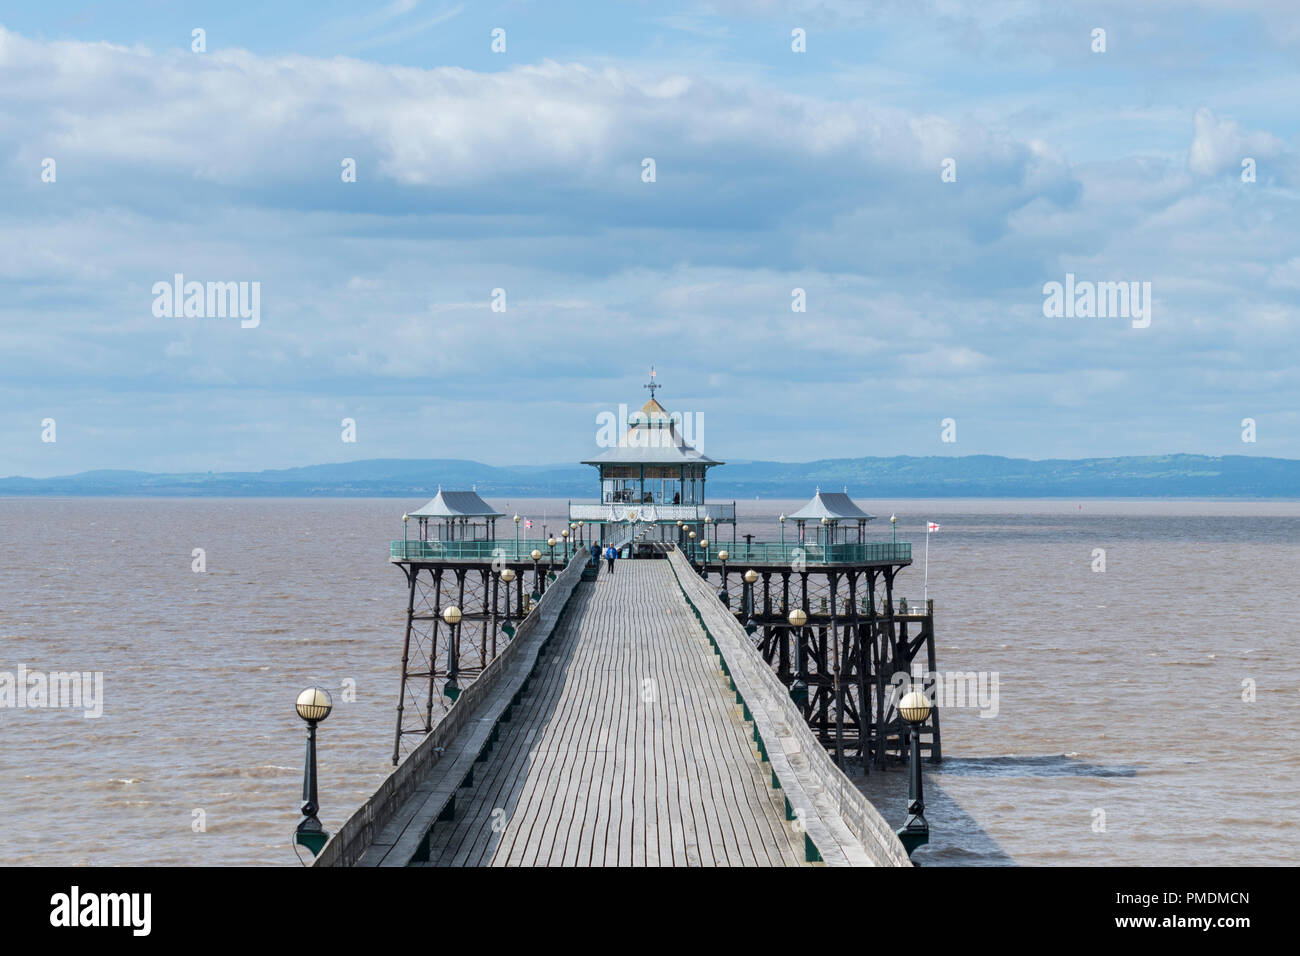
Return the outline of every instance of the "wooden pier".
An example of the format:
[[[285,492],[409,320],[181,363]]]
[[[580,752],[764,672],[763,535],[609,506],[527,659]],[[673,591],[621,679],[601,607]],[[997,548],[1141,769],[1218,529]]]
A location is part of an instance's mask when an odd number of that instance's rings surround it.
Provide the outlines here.
[[[580,584],[549,650],[513,717],[509,732],[476,771],[475,784],[458,803],[455,820],[433,828],[426,865],[792,865],[804,862],[803,840],[785,823],[782,798],[768,784],[705,635],[676,592],[669,567],[664,561],[622,561],[595,582]]]
[[[866,540],[868,515],[843,494],[821,493],[793,515],[795,537],[777,541],[736,543],[735,509],[705,501],[706,471],[720,465],[683,440],[673,419],[652,396],[629,426],[629,439],[588,461],[599,470],[600,503],[570,506],[567,526],[543,540],[522,538],[518,514],[513,536],[496,533],[502,514],[472,491],[445,492],[403,518],[403,539],[390,541],[389,560],[405,574],[407,601],[391,776],[322,848],[315,866],[646,866],[909,865],[902,843],[842,770],[854,754],[864,771],[899,760],[912,738],[940,760],[937,709],[924,725],[907,725],[897,710],[896,680],[923,656],[934,670],[933,609],[917,615],[894,591],[894,576],[912,561],[909,543]],[[622,552],[614,570],[596,570],[587,547],[594,541]],[[709,538],[730,524],[734,555]]]
[[[587,561],[578,555],[551,586],[517,637],[461,695],[435,729],[325,847],[315,865],[376,865],[766,866],[823,863],[831,865],[907,865],[907,855],[881,817],[836,768],[740,627],[679,553],[666,560],[621,560],[593,581],[582,579]]]

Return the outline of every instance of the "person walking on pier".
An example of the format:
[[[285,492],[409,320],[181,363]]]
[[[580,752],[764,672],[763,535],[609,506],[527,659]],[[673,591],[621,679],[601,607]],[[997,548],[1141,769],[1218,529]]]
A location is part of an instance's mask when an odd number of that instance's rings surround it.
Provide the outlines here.
[[[593,541],[590,547],[590,563],[598,573],[599,567],[599,563],[601,555],[601,549],[598,542]]]
[[[607,562],[608,570],[611,574],[614,569],[614,564],[618,554],[616,550],[611,546],[605,550],[605,555]]]

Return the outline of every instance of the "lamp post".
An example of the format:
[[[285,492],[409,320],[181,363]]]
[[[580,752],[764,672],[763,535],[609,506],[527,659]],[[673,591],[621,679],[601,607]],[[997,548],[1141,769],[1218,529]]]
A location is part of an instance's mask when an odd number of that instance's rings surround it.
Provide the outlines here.
[[[744,584],[742,603],[742,612],[746,615],[745,630],[751,637],[757,627],[753,614],[754,604],[753,588],[759,577],[758,573],[751,568],[745,571],[743,576]]]
[[[520,516],[517,512],[512,519],[515,525],[516,533],[516,541],[515,558],[519,559],[520,541]]]
[[[458,698],[460,691],[457,681],[458,669],[458,635],[459,625],[463,616],[461,610],[455,605],[450,605],[442,611],[442,619],[450,628],[448,648],[448,666],[447,679],[444,689],[444,695],[454,702]]]
[[[557,541],[552,535],[547,540],[549,551],[549,561],[547,579],[548,582],[555,580],[554,567],[554,551]]]
[[[821,522],[823,533],[823,547],[827,555],[829,555],[829,545],[830,523],[828,517],[822,517]]]
[[[784,560],[784,529],[787,516],[783,513],[779,516],[778,520],[780,524],[781,541],[782,553],[782,560]]]
[[[689,556],[690,561],[693,563],[695,558],[695,546],[696,532],[692,530],[688,532]]]
[[[330,837],[317,818],[319,808],[317,786],[316,725],[328,717],[332,709],[332,700],[328,692],[319,686],[314,686],[302,691],[297,697],[295,708],[299,717],[307,723],[308,729],[304,774],[303,795],[304,803],[301,809],[304,817],[296,829],[295,842],[308,848],[314,856],[318,854]]]
[[[583,530],[584,522],[582,519],[577,522],[578,530],[578,539],[580,544],[585,544],[585,534]]]
[[[897,516],[891,513],[890,519],[891,527],[891,545],[896,544],[896,530]]]
[[[407,543],[408,535],[409,514],[405,513],[402,515],[403,527],[403,552],[402,556],[404,560],[408,559]]]
[[[510,597],[511,585],[516,580],[516,573],[511,567],[506,567],[500,573],[500,578],[505,586],[505,621],[501,630],[511,639],[515,634],[515,629],[512,622]]]
[[[564,529],[561,533],[563,541],[564,563],[567,565],[569,557],[569,537],[570,533],[569,529]]]
[[[706,580],[708,575],[709,542],[706,537],[700,541],[700,546],[703,551],[703,557],[701,573],[701,577]]]
[[[921,691],[913,689],[900,700],[899,707],[900,716],[909,724],[910,747],[909,768],[909,800],[907,821],[896,833],[910,857],[915,848],[928,843],[929,829],[924,816],[924,804],[920,763],[919,736],[920,725],[929,717],[932,708],[928,697]]]
[[[531,596],[532,601],[535,602],[539,600],[543,589],[540,576],[539,563],[541,556],[541,552],[537,549],[533,549],[530,555],[534,565],[534,587]]]
[[[797,607],[789,612],[787,620],[796,641],[796,673],[795,678],[791,685],[790,692],[791,699],[802,708],[808,699],[808,687],[805,677],[805,669],[803,665],[803,644],[802,635],[797,632],[806,625],[808,619],[805,611]]]
[[[727,590],[727,576],[726,563],[730,556],[726,549],[721,549],[718,556],[721,566],[722,588],[719,594],[719,598],[725,607],[730,607],[730,596]]]

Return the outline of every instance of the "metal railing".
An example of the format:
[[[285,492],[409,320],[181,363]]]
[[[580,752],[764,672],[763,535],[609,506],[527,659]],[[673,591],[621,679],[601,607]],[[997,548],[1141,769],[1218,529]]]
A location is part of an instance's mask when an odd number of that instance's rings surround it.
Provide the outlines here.
[[[819,543],[779,542],[752,541],[733,545],[723,542],[710,546],[709,561],[712,566],[717,563],[719,549],[729,551],[728,563],[734,567],[737,563],[792,564],[801,561],[810,564],[858,564],[911,562],[911,544],[907,542],[860,543],[838,543],[827,546]],[[697,546],[691,556],[697,564],[702,560],[702,552]],[[686,553],[691,554],[691,548],[688,544]]]
[[[543,562],[549,562],[550,550],[546,539],[526,539],[501,538],[493,540],[463,540],[443,541],[395,540],[390,542],[390,561],[491,560],[498,557],[508,560],[531,561],[531,552],[535,549],[541,552]],[[562,562],[565,553],[563,540],[557,535],[555,549],[555,561]],[[575,547],[582,548],[591,545],[569,543],[569,554]]]
[[[895,615],[922,616],[932,613],[933,599],[919,599],[913,600],[908,598],[895,595],[894,602]]]
[[[735,507],[733,503],[680,504],[629,501],[594,504],[578,503],[569,505],[569,519],[610,523],[627,521],[658,522],[669,522],[681,521],[700,522],[707,516],[716,521],[735,521]]]

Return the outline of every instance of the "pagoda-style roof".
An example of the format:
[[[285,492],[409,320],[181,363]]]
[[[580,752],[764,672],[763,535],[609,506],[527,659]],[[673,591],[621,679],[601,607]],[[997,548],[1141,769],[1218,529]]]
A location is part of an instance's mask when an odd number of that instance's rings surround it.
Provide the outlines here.
[[[671,421],[671,415],[657,400],[652,397],[642,407],[639,412],[629,416],[630,426],[629,430],[641,422],[647,422],[661,425]]]
[[[415,518],[449,518],[470,517],[493,518],[504,517],[503,513],[497,512],[474,491],[443,491],[440,487],[437,495],[418,510],[409,512],[409,516]]]
[[[724,464],[701,453],[684,439],[670,413],[652,397],[640,410],[629,415],[627,433],[622,443],[580,463],[598,466],[612,464],[700,465],[708,467]]]
[[[851,520],[872,520],[876,517],[865,512],[845,493],[822,493],[818,488],[812,500],[797,511],[787,516],[790,520],[803,521],[819,521],[824,517],[830,521]]]

